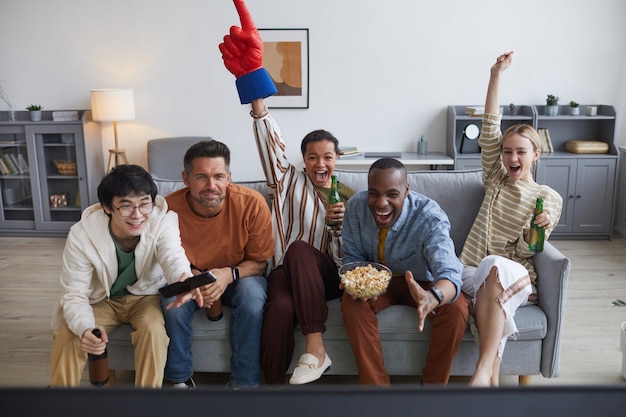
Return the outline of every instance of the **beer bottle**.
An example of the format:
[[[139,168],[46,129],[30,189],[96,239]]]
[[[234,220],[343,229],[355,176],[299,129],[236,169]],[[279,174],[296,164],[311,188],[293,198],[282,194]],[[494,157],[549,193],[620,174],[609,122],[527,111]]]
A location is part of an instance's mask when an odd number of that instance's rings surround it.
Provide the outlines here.
[[[342,202],[338,191],[338,187],[337,176],[333,175],[331,177],[331,189],[329,194],[327,208],[329,212],[335,203]],[[340,224],[332,221],[327,221],[327,225],[332,227],[333,226],[337,226]]]
[[[222,319],[223,315],[223,310],[222,306],[221,299],[219,299],[214,302],[210,308],[206,309],[206,315],[208,320],[211,321],[218,321]]]
[[[543,211],[543,198],[539,197],[536,201],[536,205],[534,210],[534,214],[530,224],[529,246],[529,250],[537,253],[542,251],[543,249],[545,237],[545,229],[535,224],[535,220],[538,214],[541,214]]]
[[[107,348],[101,355],[88,354],[89,376],[90,383],[94,386],[100,387],[105,385],[109,379],[108,357]],[[91,331],[96,337],[101,338],[101,333],[99,329],[96,328]]]

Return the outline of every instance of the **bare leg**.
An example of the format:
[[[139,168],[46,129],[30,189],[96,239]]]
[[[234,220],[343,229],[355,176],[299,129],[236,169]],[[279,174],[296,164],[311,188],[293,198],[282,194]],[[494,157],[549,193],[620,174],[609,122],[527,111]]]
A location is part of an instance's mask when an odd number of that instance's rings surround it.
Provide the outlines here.
[[[498,387],[499,385],[499,374],[501,362],[501,358],[499,358],[496,354],[496,356],[493,363],[493,367],[491,381],[491,386],[494,387]]]
[[[476,322],[479,334],[479,357],[475,371],[469,382],[469,386],[489,386],[492,384],[494,373],[499,372],[499,360],[497,364],[497,370],[494,366],[497,356],[498,349],[502,336],[505,320],[505,314],[497,298],[502,293],[503,289],[498,280],[497,267],[493,266],[484,283],[478,291],[476,298],[475,312]]]
[[[322,333],[320,332],[308,333],[310,334],[305,335],[305,340],[306,344],[305,353],[309,353],[314,355],[318,359],[320,368],[322,366],[325,358],[326,353],[323,342]]]

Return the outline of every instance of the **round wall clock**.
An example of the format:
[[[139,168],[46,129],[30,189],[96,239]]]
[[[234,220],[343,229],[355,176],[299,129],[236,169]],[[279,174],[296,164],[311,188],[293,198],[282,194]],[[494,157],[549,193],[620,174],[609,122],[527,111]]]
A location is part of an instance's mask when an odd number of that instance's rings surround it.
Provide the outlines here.
[[[466,125],[463,131],[462,139],[459,151],[461,153],[475,153],[479,152],[478,147],[474,145],[469,150],[466,144],[466,140],[473,141],[479,137],[480,131],[479,127],[475,123],[471,123]]]

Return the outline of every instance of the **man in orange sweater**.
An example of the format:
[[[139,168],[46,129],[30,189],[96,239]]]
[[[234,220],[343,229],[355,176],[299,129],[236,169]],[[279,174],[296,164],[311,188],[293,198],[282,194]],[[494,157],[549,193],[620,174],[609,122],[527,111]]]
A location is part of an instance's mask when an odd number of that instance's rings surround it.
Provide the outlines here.
[[[274,243],[269,206],[262,195],[254,190],[231,183],[230,160],[230,150],[225,144],[212,140],[198,143],[189,148],[184,157],[183,181],[187,187],[169,194],[166,198],[171,210],[178,212],[182,243],[194,273],[209,270],[215,275],[216,281],[177,299],[163,299],[162,303],[167,331],[170,338],[165,376],[175,387],[194,388],[191,352],[192,333],[191,322],[195,313],[220,301],[233,309],[230,321],[230,338],[232,354],[229,385],[234,388],[254,388],[261,384],[260,339],[267,285],[265,275],[267,260],[274,255]],[[194,301],[183,303],[193,297]]]

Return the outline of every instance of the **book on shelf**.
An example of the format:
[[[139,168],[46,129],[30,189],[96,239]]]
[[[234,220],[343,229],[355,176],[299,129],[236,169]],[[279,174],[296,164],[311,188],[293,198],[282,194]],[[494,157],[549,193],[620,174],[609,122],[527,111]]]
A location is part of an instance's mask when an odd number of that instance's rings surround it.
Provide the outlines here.
[[[539,136],[541,148],[541,151],[544,152],[550,153],[554,152],[553,146],[548,129],[544,128],[537,129]]]
[[[356,146],[340,146],[339,149],[339,154],[340,156],[347,155],[358,154],[359,152]]]
[[[13,163],[9,154],[2,154],[2,158],[6,166],[8,171],[7,174],[14,174],[18,172],[19,172],[17,168]]]
[[[484,114],[485,108],[484,106],[469,106],[465,108],[465,114],[471,116],[481,116]]]
[[[9,158],[10,158],[12,163],[16,170],[16,173],[22,173],[24,172],[15,154],[9,154]]]
[[[355,146],[339,146],[339,149],[340,153],[341,153],[349,151],[356,151],[357,149],[357,147]]]
[[[0,174],[5,175],[9,175],[10,173],[8,166],[5,163],[2,157],[0,157]]]
[[[53,111],[52,114],[53,121],[78,121],[78,112],[76,111]]]
[[[29,167],[23,155],[20,153],[17,158],[18,160],[19,165],[22,170],[22,172],[27,172],[29,171]]]
[[[339,159],[351,159],[364,158],[364,152],[362,152],[356,151],[356,152],[345,154],[340,154]]]

